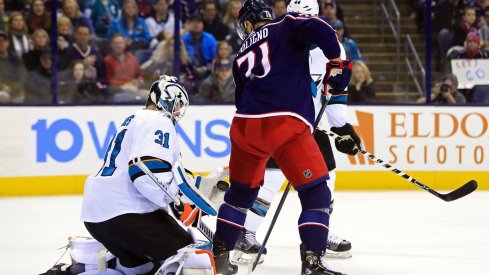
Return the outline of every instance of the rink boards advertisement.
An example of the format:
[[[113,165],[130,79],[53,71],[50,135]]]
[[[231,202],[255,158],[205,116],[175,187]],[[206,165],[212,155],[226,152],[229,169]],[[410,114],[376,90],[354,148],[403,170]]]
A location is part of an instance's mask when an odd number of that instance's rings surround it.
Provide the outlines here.
[[[68,106],[64,107],[0,107],[1,118],[0,149],[2,167],[0,174],[0,195],[82,194],[84,179],[90,174],[95,173],[100,169],[108,147],[119,125],[140,106],[105,106],[83,107]],[[349,120],[361,138],[364,149],[436,189],[454,189],[471,179],[479,180],[479,189],[489,189],[489,153],[489,107],[380,106],[349,106]],[[230,152],[229,128],[235,110],[234,106],[190,106],[183,120],[176,126],[185,166],[195,172],[209,172],[228,163]],[[360,154],[354,157],[335,152],[337,167],[337,190],[408,190],[416,187]]]

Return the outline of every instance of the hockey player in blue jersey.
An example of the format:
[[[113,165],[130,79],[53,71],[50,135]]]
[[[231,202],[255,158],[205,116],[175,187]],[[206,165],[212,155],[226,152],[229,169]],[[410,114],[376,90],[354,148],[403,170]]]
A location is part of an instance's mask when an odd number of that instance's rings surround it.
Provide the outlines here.
[[[265,167],[269,157],[273,157],[282,171],[298,192],[302,207],[298,223],[301,245],[302,274],[341,274],[330,269],[321,258],[325,251],[328,232],[331,193],[326,183],[328,172],[326,165],[312,134],[315,117],[314,103],[310,94],[309,53],[311,45],[316,44],[329,60],[324,80],[325,92],[329,92],[335,100],[346,100],[345,90],[351,76],[351,62],[340,60],[340,48],[335,31],[324,21],[316,17],[308,17],[295,13],[289,13],[272,20],[272,11],[269,3],[264,0],[246,0],[241,7],[237,22],[239,34],[244,40],[233,65],[233,74],[236,85],[236,113],[231,125],[230,134],[231,141],[230,176],[231,186],[225,196],[225,202],[219,210],[213,248],[217,272],[223,274],[235,274],[238,267],[229,263],[229,253],[234,247],[243,227],[248,209],[252,207],[263,181]],[[352,129],[347,127],[341,134],[344,138],[342,142],[352,148],[361,146]]]
[[[252,207],[248,212],[245,224],[240,237],[235,247],[235,252],[233,255],[233,262],[242,263],[246,263],[250,258],[254,259],[259,251],[261,245],[256,239],[256,232],[263,221],[269,209],[275,195],[286,180],[285,176],[271,157],[267,164],[264,178],[264,182]],[[314,136],[323,156],[327,166],[330,179],[326,180],[331,192],[330,216],[333,211],[334,192],[336,176],[335,172],[336,164],[329,138],[325,132],[319,129],[325,126],[327,120],[329,126],[334,127],[334,130],[347,124],[347,109],[346,102],[331,100],[319,124]],[[320,49],[314,46],[310,49],[309,58],[309,66],[310,74],[312,95],[315,103],[316,117],[322,107],[321,98],[322,80],[325,76],[328,60]],[[330,232],[328,233],[326,257],[343,258],[347,258],[351,257],[351,242],[338,237]],[[316,0],[294,0],[289,3],[287,7],[287,12],[294,12],[317,17],[319,12],[319,6]],[[341,52],[340,59],[346,59],[345,49],[340,45]],[[338,151],[349,154],[350,153],[339,148]],[[260,258],[260,264],[264,259],[263,254]]]

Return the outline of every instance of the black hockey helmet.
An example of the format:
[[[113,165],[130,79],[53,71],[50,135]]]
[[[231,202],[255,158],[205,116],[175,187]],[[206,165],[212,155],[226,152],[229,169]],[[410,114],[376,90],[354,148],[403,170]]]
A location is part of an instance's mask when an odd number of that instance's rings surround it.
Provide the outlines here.
[[[244,23],[248,21],[254,24],[260,21],[272,20],[272,9],[269,0],[245,0],[241,7],[237,20],[237,29],[239,37],[244,40],[248,34],[246,33],[246,29]]]

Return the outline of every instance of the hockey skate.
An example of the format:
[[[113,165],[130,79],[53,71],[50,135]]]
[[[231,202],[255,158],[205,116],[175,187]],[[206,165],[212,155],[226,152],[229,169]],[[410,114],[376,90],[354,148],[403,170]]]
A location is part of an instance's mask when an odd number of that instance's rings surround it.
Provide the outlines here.
[[[328,235],[327,244],[327,248],[325,256],[327,258],[344,258],[342,259],[351,258],[352,256],[351,249],[352,247],[350,242],[339,237],[335,235],[330,232]]]
[[[261,247],[261,245],[256,239],[256,233],[243,228],[240,237],[237,242],[231,262],[237,264],[249,264],[254,262]],[[264,263],[264,256],[267,252],[266,247],[260,257],[258,264]]]
[[[322,258],[326,251],[321,252],[309,251],[304,244],[300,244],[300,251],[302,264],[302,268],[301,275],[346,275],[346,274],[334,271],[329,268],[326,264]]]
[[[229,262],[229,251],[226,249],[225,242],[216,238],[214,238],[213,243],[213,248],[214,260],[217,274],[229,275],[236,274],[238,271],[238,266],[235,265]]]

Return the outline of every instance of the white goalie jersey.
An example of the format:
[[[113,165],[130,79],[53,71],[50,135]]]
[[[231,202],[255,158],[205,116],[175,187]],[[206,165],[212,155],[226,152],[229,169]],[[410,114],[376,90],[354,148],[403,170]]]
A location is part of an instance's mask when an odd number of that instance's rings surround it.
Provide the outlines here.
[[[317,48],[310,50],[309,63],[310,75],[315,84],[315,87],[311,87],[313,90],[313,97],[315,109],[315,115],[316,119],[321,107],[321,93],[324,88],[322,84],[322,81],[326,73],[326,65],[329,61],[324,55],[321,49]],[[321,122],[317,125],[327,127],[327,125],[324,125],[326,116],[330,127],[340,127],[344,125],[347,121],[347,110],[346,105],[342,104],[335,104],[333,105],[328,105],[325,112],[325,116],[322,117]],[[340,44],[341,53],[340,57],[341,61],[346,59],[346,54],[343,46]]]
[[[88,177],[85,183],[81,220],[88,222],[101,222],[126,213],[149,213],[161,208],[165,208],[171,200],[156,184],[133,163],[134,157],[140,157],[144,163],[168,189],[174,197],[178,192],[178,187],[174,180],[172,168],[179,159],[180,155],[180,149],[178,143],[176,130],[171,120],[161,112],[147,109],[137,111],[123,122],[110,144],[101,167],[97,173]]]

